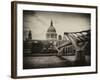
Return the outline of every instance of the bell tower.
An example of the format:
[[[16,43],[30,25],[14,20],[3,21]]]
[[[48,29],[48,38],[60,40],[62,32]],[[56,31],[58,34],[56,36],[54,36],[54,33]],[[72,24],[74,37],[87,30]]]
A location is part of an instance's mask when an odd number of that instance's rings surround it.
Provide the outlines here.
[[[32,34],[30,29],[28,35],[28,40],[32,40]]]

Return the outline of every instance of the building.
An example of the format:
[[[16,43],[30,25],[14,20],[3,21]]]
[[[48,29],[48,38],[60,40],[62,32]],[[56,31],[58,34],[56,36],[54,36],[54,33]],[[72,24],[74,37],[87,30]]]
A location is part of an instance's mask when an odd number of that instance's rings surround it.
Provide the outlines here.
[[[50,26],[47,31],[46,35],[46,39],[49,40],[57,40],[57,35],[56,30],[53,25],[53,21],[51,19],[51,23]]]
[[[28,40],[32,40],[32,34],[30,29],[28,35]]]
[[[32,54],[36,55],[39,54],[48,55],[46,54],[51,55],[59,55],[59,53],[62,55],[75,55],[76,51],[76,50],[75,46],[78,46],[76,45],[71,44],[74,42],[75,44],[77,41],[78,45],[82,46],[83,46],[83,45],[87,40],[88,42],[88,46],[85,46],[88,48],[84,50],[85,54],[90,54],[90,40],[89,42],[90,38],[89,40],[90,36],[90,32],[89,30],[85,31],[75,32],[64,32],[64,34],[62,36],[58,33],[57,35],[56,30],[53,24],[53,23],[52,19],[49,27],[47,30],[46,35],[46,40],[33,40],[32,37],[32,33],[30,29],[28,32],[27,38],[28,39],[24,40],[24,45],[23,43],[24,47],[24,54],[27,55],[31,54],[34,55]],[[73,41],[69,40],[71,39],[69,37],[74,37],[73,38]],[[69,34],[71,35],[68,37],[68,35]]]

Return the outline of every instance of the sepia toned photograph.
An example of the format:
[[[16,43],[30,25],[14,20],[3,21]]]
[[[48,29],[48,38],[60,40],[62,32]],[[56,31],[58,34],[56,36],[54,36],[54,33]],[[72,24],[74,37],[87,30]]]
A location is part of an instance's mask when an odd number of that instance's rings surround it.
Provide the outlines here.
[[[33,2],[13,1],[11,7],[12,18],[11,19],[12,25],[11,32],[12,36],[11,41],[12,50],[11,57],[11,77],[14,78],[25,78],[55,76],[73,75],[86,74],[96,74],[98,70],[97,69],[97,18],[97,6],[76,5],[64,4],[44,3]]]
[[[76,13],[60,12],[56,12],[38,11],[23,10],[23,69],[27,69],[42,68],[46,68],[63,67],[67,67],[86,66],[90,66],[91,64],[91,23],[91,16],[90,14],[80,13]]]

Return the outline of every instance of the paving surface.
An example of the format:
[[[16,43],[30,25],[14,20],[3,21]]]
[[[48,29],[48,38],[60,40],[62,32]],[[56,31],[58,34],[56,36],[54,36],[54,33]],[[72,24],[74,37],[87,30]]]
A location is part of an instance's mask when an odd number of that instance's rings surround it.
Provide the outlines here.
[[[75,56],[27,56],[29,57],[24,57],[23,62],[23,68],[26,69],[40,68],[45,68],[58,67],[68,67],[76,65],[74,64],[75,58]]]

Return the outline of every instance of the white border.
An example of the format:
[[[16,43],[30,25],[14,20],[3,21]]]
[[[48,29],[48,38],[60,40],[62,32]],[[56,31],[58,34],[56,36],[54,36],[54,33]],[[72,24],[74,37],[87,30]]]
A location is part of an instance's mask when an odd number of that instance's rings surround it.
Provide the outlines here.
[[[96,15],[96,9],[92,8],[84,8],[80,7],[82,8],[76,7],[66,7],[52,6],[40,5],[36,5],[28,4],[30,5],[24,4],[17,4],[17,76],[26,76],[45,75],[56,74],[71,73],[75,73],[90,72],[95,72],[96,70],[96,19],[95,21]],[[91,39],[91,66],[89,67],[72,67],[68,68],[70,67],[64,68],[53,68],[39,69],[35,69],[23,70],[23,10],[34,10],[49,11],[65,12],[81,13],[90,13],[91,15],[91,36],[92,34]]]

